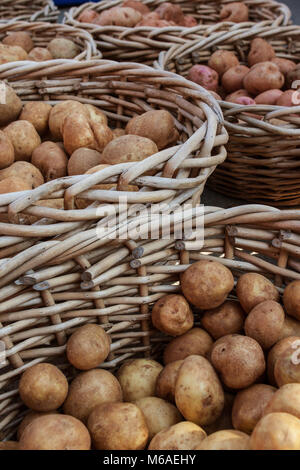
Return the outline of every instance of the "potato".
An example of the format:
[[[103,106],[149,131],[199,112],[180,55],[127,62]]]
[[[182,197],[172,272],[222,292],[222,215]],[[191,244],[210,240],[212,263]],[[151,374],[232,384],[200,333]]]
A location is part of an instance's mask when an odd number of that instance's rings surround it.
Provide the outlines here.
[[[137,406],[131,403],[107,403],[95,407],[88,418],[88,428],[90,432],[95,449],[100,450],[143,450],[147,444],[149,433],[144,415]]]
[[[85,112],[87,115],[90,121],[94,124],[99,124],[107,126],[108,125],[108,121],[106,115],[98,108],[97,107],[90,104],[85,104],[84,107]]]
[[[28,162],[19,161],[14,163],[10,166],[0,171],[0,181],[11,177],[21,179],[23,180],[23,185],[25,185],[27,189],[33,189],[43,184],[44,180],[43,176],[39,170],[35,166]]]
[[[300,348],[300,341],[298,340],[293,343],[288,348],[284,349],[276,360],[274,366],[274,375],[277,386],[280,387],[286,384],[293,383],[300,383],[300,360],[299,356]]]
[[[273,89],[281,89],[283,86],[285,81],[284,76],[280,71],[277,65],[272,62],[267,61],[265,62],[261,62],[253,66],[248,73],[244,78],[243,82],[244,88],[248,90],[252,94],[257,95],[265,91]]]
[[[107,164],[116,164],[125,162],[140,161],[158,152],[158,148],[154,142],[147,138],[136,135],[125,135],[114,139],[104,148],[102,156],[102,161]]]
[[[168,428],[173,425],[183,420],[181,415],[175,406],[168,402],[160,398],[156,397],[145,397],[136,401],[135,404],[142,412],[145,418],[149,433],[149,439],[151,439],[157,434],[164,429]]]
[[[271,413],[278,412],[282,412],[290,414],[300,419],[300,384],[296,383],[291,383],[282,386],[281,388],[274,393],[271,399],[268,403],[264,411],[264,415]]]
[[[19,46],[11,46],[5,45],[0,43],[0,64],[4,64],[9,62],[26,60],[28,59],[28,55],[26,51],[21,47]]]
[[[64,199],[62,198],[56,198],[58,199],[53,199],[41,200],[34,203],[34,205],[39,206],[52,208],[57,209],[64,210]]]
[[[90,450],[91,441],[89,433],[86,427],[78,420],[71,416],[56,414],[50,414],[39,417],[30,423],[23,431],[19,444],[20,450]]]
[[[29,184],[20,177],[10,176],[8,177],[0,180],[0,194],[4,194],[9,193],[23,191],[31,190],[31,188]]]
[[[45,48],[40,47],[36,47],[32,49],[28,55],[28,59],[31,60],[39,62],[51,60],[53,60],[53,57],[49,50]]]
[[[86,422],[93,408],[98,405],[109,402],[122,402],[122,391],[119,382],[113,374],[103,369],[94,369],[89,371],[80,373],[72,382],[70,385],[68,395],[63,406],[64,413],[75,417],[81,421]]]
[[[79,148],[73,152],[67,164],[67,171],[69,176],[73,175],[84,174],[88,170],[97,166],[103,162],[103,158],[101,153],[96,150],[91,149],[87,148]]]
[[[11,46],[18,46],[22,47],[28,54],[34,47],[34,44],[29,33],[22,31],[18,31],[20,32],[12,32],[7,35],[2,41],[2,45],[3,44]]]
[[[220,20],[224,22],[232,22],[236,23],[247,22],[249,19],[249,13],[248,6],[241,2],[232,2],[234,3],[229,3],[223,6],[220,13]]]
[[[184,295],[189,302],[200,309],[206,310],[218,307],[226,300],[227,296],[234,287],[234,280],[231,271],[226,266],[216,261],[202,260],[192,264],[181,276],[181,287]]]
[[[207,425],[213,423],[221,415],[224,405],[224,393],[220,382],[216,373],[208,360],[200,356],[193,355],[186,358],[179,370],[175,387],[175,401],[177,407],[186,420],[201,426]]]
[[[36,131],[34,127],[30,122],[24,120],[20,120],[12,123],[5,127],[3,131],[10,140],[14,148],[15,156],[15,161],[30,161],[33,151],[41,144],[41,140],[39,135]]]
[[[278,106],[290,107],[299,105],[298,100],[298,92],[294,90],[287,90],[282,93],[282,94],[277,100],[275,104]]]
[[[245,388],[253,384],[265,371],[265,363],[264,354],[262,348],[254,339],[244,336],[235,334],[225,336],[217,340],[214,344],[211,355],[211,362],[220,375],[222,381],[228,388],[237,389]]]
[[[169,22],[165,20],[161,20],[158,14],[154,12],[144,15],[143,19],[136,24],[136,27],[144,26],[162,28],[172,26],[176,25],[172,22]]]
[[[231,93],[235,91],[237,91],[243,88],[243,80],[246,75],[250,70],[247,66],[241,65],[239,64],[229,69],[223,74],[222,79],[222,85],[226,92]]]
[[[87,370],[92,369],[100,365],[106,359],[109,354],[111,341],[110,337],[100,325],[94,324],[86,324],[77,329],[70,337],[67,342],[66,351],[68,360],[75,368],[82,370]]]
[[[220,78],[230,69],[234,67],[239,66],[239,61],[235,54],[233,52],[224,50],[216,50],[211,56],[208,62],[208,66],[212,69],[215,70]]]
[[[14,153],[14,148],[10,140],[6,134],[2,131],[0,129],[0,170],[4,169],[4,168],[8,167],[14,163],[15,156]]]
[[[7,125],[11,122],[17,119],[22,109],[22,102],[13,89],[4,82],[0,81],[1,88],[4,92],[4,96],[0,100],[0,126],[2,127]]]
[[[272,61],[276,58],[276,55],[274,50],[272,46],[267,41],[259,37],[252,40],[251,43],[250,51],[248,55],[248,63],[250,67],[258,63]]]
[[[36,419],[42,416],[50,414],[58,414],[58,412],[56,411],[45,412],[29,411],[31,412],[27,413],[21,422],[18,427],[17,433],[17,437],[18,441],[20,440],[21,436],[28,424],[29,424]]]
[[[39,363],[27,369],[22,375],[19,384],[19,393],[22,400],[30,409],[37,411],[53,411],[60,407],[64,401],[68,393],[68,383],[66,378],[62,372],[55,366],[49,363]]]
[[[286,82],[285,84],[287,88],[292,88],[294,82],[300,79],[300,73],[299,64],[297,64],[295,69],[288,72],[287,73],[285,79],[286,77]]]
[[[48,128],[48,122],[50,113],[52,106],[46,102],[27,102],[24,106],[19,119],[22,120],[28,121],[34,126],[36,130],[40,135],[44,135]]]
[[[196,18],[195,18],[191,15],[186,15],[185,14],[184,19],[182,26],[189,28],[196,26],[197,26],[198,22],[197,22]]]
[[[249,436],[242,432],[231,429],[227,430],[221,430],[214,433],[205,438],[195,450],[231,450],[250,450]]]
[[[192,66],[188,73],[187,78],[188,79],[202,86],[208,90],[212,91],[217,92],[218,89],[219,77],[216,71],[209,67],[204,65],[197,64]]]
[[[138,22],[142,20],[142,14],[135,9],[128,7],[114,7],[101,12],[98,19],[96,20],[96,24],[102,26],[110,25],[121,26],[129,28],[134,27]]]
[[[224,391],[224,406],[221,415],[212,423],[208,425],[203,426],[203,428],[208,435],[216,432],[222,430],[231,429],[233,428],[232,421],[232,408],[235,396],[235,395]]]
[[[19,443],[15,441],[4,441],[0,442],[0,450],[19,450]]]
[[[175,127],[175,122],[173,117],[167,110],[152,110],[137,116],[136,116],[129,120],[125,128],[126,134],[136,135],[150,139],[156,144],[159,150],[160,150],[175,142],[178,137],[178,133]]]
[[[276,361],[281,354],[283,352],[287,349],[289,349],[291,345],[295,343],[296,341],[300,341],[300,335],[299,337],[295,336],[290,336],[282,339],[275,344],[269,352],[268,354],[267,361],[267,369],[268,377],[270,384],[275,385],[276,385],[276,383],[274,375],[274,368]]]
[[[297,66],[296,63],[291,60],[277,57],[276,57],[271,60],[271,61],[275,63],[279,68],[280,72],[284,75],[286,75],[291,71],[295,70]]]
[[[151,317],[152,322],[155,328],[171,336],[179,336],[185,333],[193,327],[194,317],[188,303],[183,296],[174,294],[164,296],[157,301],[156,302],[153,307]]]
[[[256,104],[255,100],[252,99],[252,98],[245,96],[243,97],[238,97],[234,99],[231,100],[231,102],[244,106],[252,106]]]
[[[259,274],[255,273],[246,273],[239,277],[237,282],[236,289],[237,296],[240,302],[242,307],[246,313],[249,313],[255,306],[264,301],[268,300],[279,301],[279,293],[274,285],[265,277]]]
[[[124,401],[130,402],[134,402],[139,399],[150,396],[154,396],[157,377],[163,368],[158,362],[150,359],[133,359],[127,361],[121,366],[116,375],[122,388]]]
[[[271,413],[261,418],[261,419],[257,424],[250,438],[250,446],[252,450],[300,450],[300,420],[294,416],[287,413]]]
[[[122,5],[122,7],[128,7],[133,8],[133,9],[138,11],[143,15],[150,13],[150,10],[147,5],[143,4],[141,1],[133,0],[125,0]]]
[[[242,97],[242,98],[247,97],[251,98],[251,97],[248,91],[244,89],[240,89],[242,90],[239,90],[226,96],[225,100],[231,102],[236,102],[236,99]]]
[[[265,384],[255,384],[237,393],[233,404],[232,413],[232,422],[234,428],[247,434],[251,434],[258,421],[260,420],[276,391],[276,388]]]
[[[300,281],[296,280],[288,284],[284,291],[283,298],[284,307],[287,314],[297,319],[298,320],[300,320]]]
[[[242,330],[244,322],[245,317],[245,313],[238,302],[227,300],[220,306],[214,309],[208,310],[205,312],[201,319],[201,324],[209,333],[215,340],[223,336],[230,334],[238,333]]]
[[[246,319],[244,327],[246,335],[253,338],[260,344],[263,349],[269,349],[278,341],[284,324],[285,314],[283,309],[279,303],[272,300],[267,300],[255,306],[249,313]]]
[[[43,175],[46,182],[57,178],[63,177],[67,175],[67,171],[68,159],[65,153],[56,143],[49,141],[45,141],[34,150],[32,154],[31,163],[39,169]]]
[[[170,363],[165,366],[160,373],[157,378],[155,391],[155,395],[160,398],[162,398],[171,402],[175,403],[175,386],[179,369],[183,363],[183,360],[179,360]]]
[[[85,114],[86,110],[85,106],[81,103],[77,101],[73,100],[67,100],[59,103],[53,107],[50,113],[49,118],[49,128],[52,135],[56,140],[63,140],[62,129],[63,123],[66,117],[70,115],[71,113],[76,112],[81,114]]]
[[[80,49],[77,44],[76,44],[72,41],[68,39],[60,37],[58,37],[51,40],[47,47],[50,53],[54,59],[73,59],[80,53]]]
[[[175,361],[182,360],[191,355],[198,355],[208,357],[213,344],[213,341],[211,337],[207,332],[200,328],[193,328],[186,333],[170,341],[165,348],[163,356],[164,364],[168,364]]]
[[[117,128],[112,130],[113,136],[114,140],[115,139],[122,136],[126,135],[125,133],[125,129],[119,128]]]
[[[291,317],[288,315],[286,315],[285,318],[282,330],[280,336],[279,340],[286,338],[290,336],[295,336],[300,337],[300,321],[296,320],[296,319]]]
[[[161,431],[154,436],[149,445],[148,450],[192,450],[196,448],[206,436],[205,431],[199,426],[191,422],[187,421],[182,421],[168,428]]]
[[[171,21],[178,25],[184,25],[184,14],[180,6],[173,3],[168,2],[164,2],[158,6],[155,10],[155,11],[159,16],[162,20]]]
[[[262,93],[258,95],[255,99],[256,104],[271,105],[275,105],[277,101],[283,93],[283,91],[278,89],[279,90],[275,89],[273,90],[269,90]]]
[[[89,23],[93,23],[97,20],[98,20],[100,15],[94,10],[86,9],[82,11],[77,19],[80,22]]]

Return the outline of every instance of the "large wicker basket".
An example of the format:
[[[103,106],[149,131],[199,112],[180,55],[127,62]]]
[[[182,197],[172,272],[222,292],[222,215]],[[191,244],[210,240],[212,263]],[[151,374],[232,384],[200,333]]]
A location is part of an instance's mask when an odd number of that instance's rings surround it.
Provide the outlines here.
[[[204,2],[179,0],[173,0],[172,3],[180,5],[186,14],[192,14],[199,22],[199,26],[193,28],[175,27],[156,28],[150,27],[144,27],[128,28],[116,26],[106,26],[102,27],[86,23],[81,23],[77,19],[82,11],[87,8],[94,10],[99,13],[114,6],[122,5],[123,0],[104,0],[98,3],[88,3],[70,9],[65,15],[65,23],[82,28],[90,32],[101,49],[104,58],[116,60],[132,60],[151,65],[160,51],[167,50],[174,44],[184,44],[187,40],[191,40],[200,35],[210,35],[214,29],[228,29],[233,23],[218,23],[220,10],[223,4],[232,2],[229,0],[221,1],[209,0]],[[244,0],[249,7],[250,22],[267,21],[267,24],[276,26],[289,24],[292,13],[286,5],[270,0]],[[143,2],[153,10],[161,4],[164,0],[144,0]],[[243,23],[249,26],[253,23]]]
[[[210,182],[211,186],[216,190],[224,194],[248,201],[272,204],[276,206],[300,205],[300,120],[299,115],[300,107],[255,106],[250,108],[227,102],[220,102],[224,114],[225,124],[230,136],[229,142],[227,147],[228,157],[225,163],[218,168]],[[207,38],[200,38],[180,46],[174,46],[167,52],[162,52],[155,66],[160,69],[172,71],[185,76],[192,65],[198,63],[207,63],[212,53],[219,49],[234,51],[243,64],[246,60],[251,40],[256,37],[262,37],[272,44],[278,56],[300,62],[300,26],[289,26],[273,28],[261,24],[248,28],[233,28],[227,32],[220,31]],[[256,116],[249,116],[249,111],[253,112]]]
[[[174,247],[175,240],[157,239],[142,246],[147,240],[138,241],[128,239],[122,230],[122,212],[118,205],[120,196],[127,196],[129,209],[136,212],[142,204],[159,210],[161,202],[171,209],[188,202],[195,206],[199,201],[207,179],[226,156],[225,146],[228,137],[217,102],[201,87],[173,74],[158,71],[138,64],[103,61],[57,61],[55,65],[45,63],[35,64],[19,63],[12,77],[4,66],[0,66],[0,78],[10,77],[10,84],[24,100],[48,100],[51,104],[67,99],[75,99],[98,106],[107,114],[111,126],[122,127],[133,116],[152,109],[167,109],[173,114],[180,137],[177,145],[162,151],[140,162],[115,165],[92,175],[67,177],[49,182],[29,192],[0,195],[0,339],[5,343],[7,350],[6,363],[1,365],[0,384],[0,431],[13,432],[22,408],[16,390],[18,377],[27,367],[42,361],[56,360],[65,366],[64,350],[67,338],[75,328],[87,322],[100,322],[112,337],[111,354],[103,367],[114,368],[126,358],[139,354],[154,355],[161,342],[156,336],[151,343],[152,329],[149,325],[149,304],[161,296],[162,291],[174,290],[178,267],[173,266],[179,254]],[[34,202],[50,198],[64,198],[65,211],[37,206]],[[116,211],[116,219],[110,227],[113,236],[99,236],[97,223],[105,224],[112,211]],[[92,189],[100,181],[119,183],[116,191]],[[74,210],[76,197],[84,198],[91,203],[85,210]],[[121,191],[130,181],[139,187],[139,192]],[[160,264],[165,264],[166,273],[160,273]],[[147,265],[153,266],[153,272],[147,272]],[[196,209],[190,209],[189,218]],[[132,221],[140,219],[131,215]]]
[[[54,4],[52,0],[1,0],[0,5],[0,21],[15,20],[40,21],[57,22],[59,14],[59,10],[57,8]]]

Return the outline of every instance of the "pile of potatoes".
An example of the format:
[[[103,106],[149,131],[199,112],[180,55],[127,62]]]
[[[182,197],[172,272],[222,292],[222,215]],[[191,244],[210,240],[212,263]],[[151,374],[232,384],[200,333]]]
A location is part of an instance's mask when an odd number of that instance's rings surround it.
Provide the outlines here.
[[[164,2],[151,12],[148,6],[137,0],[125,0],[120,7],[115,7],[105,10],[99,14],[94,10],[86,9],[78,17],[78,22],[91,23],[101,26],[112,25],[126,27],[135,27],[144,26],[161,28],[171,26],[193,27],[198,25],[197,20],[191,15],[185,15],[180,6],[169,2]],[[249,20],[249,13],[248,8],[243,2],[234,2],[225,5],[221,8],[220,15],[220,22],[232,22],[237,23],[244,22]]]
[[[0,105],[0,194],[34,189],[44,183],[60,177],[93,173],[107,166],[122,163],[140,161],[177,142],[179,137],[173,116],[166,110],[153,110],[129,119],[125,128],[110,129],[105,113],[95,106],[72,100],[63,101],[53,106],[46,102],[27,102],[24,106],[12,88],[2,82],[6,92],[6,103]],[[56,208],[63,208],[63,199],[44,201],[37,203]],[[94,187],[98,189],[116,190],[116,184],[104,184]],[[79,198],[76,203],[78,208],[84,208],[90,203]],[[122,189],[129,191],[138,191],[139,187],[131,185]]]
[[[28,60],[40,62],[41,61],[46,61],[56,59],[74,59],[80,52],[80,48],[72,40],[58,36],[50,41],[47,47],[35,47],[35,46],[32,36],[27,32],[22,31],[18,32],[9,32],[6,36],[0,43],[0,64],[4,64],[10,62]]]
[[[234,279],[230,270],[218,261],[202,260],[191,265],[181,276],[181,294],[166,294],[153,305],[151,317],[153,326],[172,337],[165,348],[160,363],[153,359],[141,358],[127,360],[114,374],[100,367],[109,356],[111,341],[109,336],[99,324],[89,323],[77,329],[69,338],[66,345],[66,358],[78,372],[69,385],[61,369],[49,363],[39,363],[25,370],[19,382],[19,395],[28,410],[19,426],[15,441],[1,442],[1,449],[38,450],[96,449],[106,450],[300,450],[300,281],[293,281],[287,285],[281,298],[278,290],[267,277],[257,273],[245,273],[238,278],[233,297]],[[194,320],[200,318],[200,326],[194,326]]]
[[[299,106],[299,97],[297,91],[291,88],[293,83],[299,76],[299,65],[293,61],[288,59],[277,57],[272,45],[265,40],[259,37],[252,40],[247,59],[247,64],[241,63],[234,52],[219,49],[211,55],[207,66],[198,64],[192,66],[187,75],[188,79],[201,85],[212,93],[217,99],[239,104],[245,106],[259,105],[294,106]]]

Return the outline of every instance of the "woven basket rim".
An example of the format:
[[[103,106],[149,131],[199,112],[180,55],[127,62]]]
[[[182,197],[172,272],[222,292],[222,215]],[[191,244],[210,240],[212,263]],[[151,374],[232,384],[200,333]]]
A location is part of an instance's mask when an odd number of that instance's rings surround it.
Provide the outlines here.
[[[0,7],[0,23],[5,22],[13,22],[23,20],[31,21],[32,22],[37,20],[42,22],[44,17],[46,22],[48,20],[56,21],[59,15],[59,11],[55,4],[54,4],[53,0],[39,0],[40,5],[36,5],[34,1],[30,0],[2,0]],[[16,7],[16,2],[18,5],[22,5],[29,10],[28,13],[23,14],[16,17],[12,7]],[[7,15],[5,19],[1,19],[1,9],[6,8],[12,8],[12,13],[11,18]]]

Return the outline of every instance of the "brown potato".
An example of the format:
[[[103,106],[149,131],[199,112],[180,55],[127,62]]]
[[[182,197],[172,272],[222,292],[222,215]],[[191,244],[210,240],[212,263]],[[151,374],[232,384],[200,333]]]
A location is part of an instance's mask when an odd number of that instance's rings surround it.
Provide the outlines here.
[[[226,92],[231,93],[235,91],[237,91],[243,88],[243,80],[246,75],[250,70],[247,66],[241,65],[239,64],[229,69],[223,74],[222,81],[222,85]]]
[[[234,428],[247,434],[251,434],[254,428],[263,415],[275,392],[276,392],[276,388],[265,384],[255,384],[237,393],[233,404],[232,413],[232,422]]]
[[[126,130],[121,128],[117,128],[112,130],[114,138],[115,139],[122,136],[126,135],[125,131]]]
[[[297,66],[296,63],[291,60],[277,57],[276,57],[271,60],[271,61],[275,63],[278,66],[280,71],[285,75],[286,75],[291,71],[295,70]]]
[[[153,438],[157,434],[164,429],[168,428],[173,425],[183,420],[181,415],[175,406],[168,402],[160,398],[156,397],[145,397],[136,401],[135,403],[142,412],[145,418],[149,433],[149,440]]]
[[[202,260],[192,264],[181,276],[181,287],[184,295],[190,303],[199,308],[205,310],[218,307],[226,300],[227,296],[234,287],[234,280],[231,271],[226,266],[216,261]]]
[[[34,150],[32,154],[31,163],[39,169],[43,175],[45,179],[45,181],[49,181],[58,178],[66,176],[67,172],[68,159],[65,153],[55,142],[45,141]]]
[[[147,5],[143,4],[141,1],[133,0],[124,0],[122,6],[124,7],[128,7],[133,8],[133,9],[138,11],[143,15],[145,15],[150,12],[150,10]]]
[[[258,63],[272,61],[276,58],[276,55],[274,50],[272,46],[265,40],[261,38],[256,38],[251,41],[251,47],[250,51],[248,55],[248,63],[250,67]]]
[[[202,426],[210,424],[216,420],[221,415],[224,405],[224,393],[220,382],[216,373],[208,360],[201,356],[192,355],[185,359],[179,370],[175,387],[175,398],[176,406],[187,421],[191,421],[198,425]]]
[[[85,114],[86,110],[85,106],[81,103],[77,101],[73,100],[67,100],[59,103],[53,107],[50,113],[49,118],[49,128],[52,135],[56,140],[63,140],[62,129],[63,123],[66,117],[75,112],[79,114]]]
[[[276,360],[274,367],[274,375],[277,386],[280,387],[286,384],[293,383],[300,383],[300,357],[299,359],[300,351],[300,341],[296,339],[288,348],[284,349]]]
[[[244,327],[246,335],[253,338],[260,344],[263,349],[269,349],[279,340],[282,328],[283,328],[285,316],[284,311],[280,304],[272,300],[267,300],[255,306],[249,313],[246,319]]]
[[[14,148],[15,156],[15,161],[30,161],[33,151],[41,144],[41,140],[39,135],[36,131],[34,127],[30,122],[23,120],[13,122],[4,128],[4,132],[10,140]]]
[[[296,280],[288,284],[284,291],[283,298],[284,307],[287,314],[297,319],[298,320],[300,320],[300,281]]]
[[[19,450],[19,443],[15,441],[4,441],[0,442],[0,450]]]
[[[52,107],[51,105],[46,102],[27,102],[24,107],[19,118],[21,120],[29,121],[35,128],[37,132],[41,135],[45,134],[48,128],[48,123],[49,117]]]
[[[300,450],[300,420],[294,416],[287,413],[270,413],[263,417],[260,420],[255,427],[250,439],[250,446],[252,450]]]
[[[182,25],[184,24],[184,14],[182,9],[180,6],[170,2],[164,2],[158,6],[155,10],[155,11],[159,16],[161,19],[174,22],[175,24]]]
[[[121,26],[130,28],[135,26],[142,18],[142,14],[138,11],[132,8],[128,7],[114,7],[107,10],[102,11],[98,18],[94,22],[98,25],[103,26],[110,25]]]
[[[20,177],[10,176],[8,177],[0,180],[0,194],[3,194],[15,192],[30,190],[31,188],[29,184]]]
[[[5,45],[0,43],[0,64],[4,64],[9,62],[26,60],[28,59],[28,55],[27,53],[22,47],[18,46],[13,46]]]
[[[49,50],[46,48],[38,47],[36,47],[32,49],[28,55],[28,59],[31,60],[39,62],[51,60],[53,60],[53,57]]]
[[[37,201],[34,205],[39,206],[47,207],[57,209],[64,210],[64,199],[62,198],[59,198],[55,199],[50,199]]]
[[[0,102],[0,126],[2,127],[7,125],[11,122],[17,119],[22,109],[22,102],[13,89],[4,82],[0,80],[0,85],[4,92],[5,100],[1,99]]]
[[[2,131],[0,129],[0,170],[5,168],[8,167],[14,163],[15,157],[14,152],[14,148],[10,140],[6,134]]]
[[[300,417],[300,384],[296,383],[284,384],[279,390],[277,390],[274,394],[266,407],[264,411],[264,415],[271,413],[278,412],[284,412],[293,415],[299,419]]]
[[[212,423],[208,425],[202,426],[208,436],[209,435],[216,432],[222,430],[231,429],[233,428],[232,421],[232,408],[235,396],[235,395],[224,391],[224,406],[221,415]]]
[[[212,348],[211,359],[212,364],[219,373],[222,381],[228,388],[237,389],[245,388],[253,384],[262,375],[265,370],[265,363],[264,354],[262,348],[254,339],[244,336],[235,334],[225,336],[217,340]]]
[[[156,384],[155,395],[160,398],[162,398],[171,402],[175,403],[175,388],[178,372],[180,368],[183,363],[183,360],[179,360],[170,363],[165,366],[160,373],[157,378]]]
[[[95,449],[100,450],[143,450],[147,444],[149,433],[144,415],[138,407],[131,403],[107,403],[95,407],[88,418],[88,428],[90,432]]]
[[[245,90],[246,89],[252,94],[257,95],[265,91],[273,89],[281,89],[283,86],[285,81],[284,76],[280,71],[278,66],[273,62],[260,62],[252,67],[246,76],[245,75],[243,82]]]
[[[208,66],[216,71],[221,78],[225,73],[226,72],[233,67],[239,66],[239,61],[235,54],[233,52],[224,50],[216,50],[211,56],[208,62]]]
[[[247,5],[241,2],[232,2],[234,3],[229,3],[224,5],[221,10],[220,15],[220,20],[224,22],[231,22],[236,23],[247,22],[249,19],[249,10]]]
[[[22,400],[30,409],[37,411],[51,411],[55,410],[61,406],[68,394],[68,383],[66,378],[62,372],[54,365],[47,363],[39,363],[27,369],[22,375],[19,384],[19,393]]]
[[[107,357],[110,351],[110,347],[111,341],[110,337],[100,325],[94,324],[86,324],[77,329],[70,337],[67,342],[66,353],[68,360],[75,368],[82,370],[90,370],[100,365]]]
[[[110,164],[116,164],[126,162],[136,161],[140,161],[158,152],[158,148],[154,142],[147,138],[136,135],[125,135],[114,139],[105,147],[103,151],[102,158],[103,163]]]
[[[85,104],[84,107],[88,117],[94,124],[99,124],[107,126],[108,125],[108,121],[106,116],[100,109],[93,105],[89,104]]]
[[[170,341],[165,348],[163,356],[164,364],[168,364],[175,361],[182,360],[191,355],[198,355],[208,357],[213,344],[213,341],[211,337],[207,332],[200,328],[193,328],[186,333]]]
[[[238,302],[227,300],[222,305],[214,309],[208,310],[205,312],[201,319],[201,323],[203,327],[207,330],[214,339],[217,339],[223,336],[230,334],[239,333],[243,328],[244,321],[245,317],[245,313]]]
[[[22,31],[18,31],[20,32],[12,32],[7,35],[2,41],[3,44],[11,46],[18,46],[22,47],[28,54],[33,48],[34,44],[31,37],[29,33]]]
[[[260,104],[275,105],[277,101],[283,93],[283,91],[278,89],[279,90],[275,89],[273,90],[269,90],[262,93],[257,96],[256,96],[255,100],[256,104]]]
[[[160,150],[175,142],[178,137],[178,133],[175,127],[175,122],[173,117],[167,110],[152,110],[130,119],[125,128],[126,134],[135,135],[147,138],[154,142],[159,150]]]
[[[205,438],[195,450],[231,450],[250,450],[250,444],[248,435],[242,432],[231,429],[225,430],[218,431]]]
[[[240,276],[237,283],[236,290],[237,296],[240,302],[242,307],[246,313],[249,313],[255,306],[264,301],[268,300],[279,301],[279,293],[274,285],[265,277],[259,274],[255,273],[247,273]]]
[[[68,395],[63,406],[64,413],[75,417],[81,421],[86,422],[93,408],[98,405],[109,402],[118,402],[122,401],[122,392],[120,384],[113,374],[103,369],[95,369],[81,373],[77,376],[75,378],[70,385]]]
[[[162,365],[155,361],[150,359],[133,359],[127,361],[121,366],[116,375],[122,388],[124,401],[130,402],[134,402],[139,399],[142,398],[155,395],[156,380],[163,367]]]
[[[187,421],[182,421],[168,428],[161,431],[154,436],[149,445],[148,450],[192,450],[196,448],[206,436],[205,431],[199,426],[191,422]]]
[[[25,185],[27,189],[33,189],[43,184],[44,180],[43,176],[39,170],[35,166],[28,162],[19,161],[14,163],[10,166],[0,171],[0,181],[11,177],[18,178],[23,180],[23,185]]]
[[[300,321],[299,321],[294,318],[293,318],[286,314],[283,326],[283,328],[282,328],[279,340],[291,336],[299,336],[300,338]]]
[[[152,322],[155,328],[171,336],[179,336],[185,333],[193,327],[194,317],[192,312],[188,303],[182,295],[170,294],[164,296],[157,301],[156,302],[153,307],[151,317]]]
[[[86,9],[84,10],[83,10],[77,18],[79,22],[90,23],[94,23],[94,21],[98,19],[100,15],[95,11],[94,10]]]
[[[40,417],[31,422],[24,430],[21,437],[19,445],[21,450],[90,450],[91,441],[89,433],[86,427],[78,420],[71,416],[56,414],[50,414]]]
[[[70,40],[69,39],[57,37],[51,40],[47,47],[50,53],[54,59],[74,59],[80,53],[80,49],[77,44]]]
[[[268,377],[270,384],[275,386],[276,384],[275,378],[274,375],[274,368],[276,361],[281,354],[283,352],[287,349],[289,349],[291,345],[295,343],[295,341],[300,341],[300,336],[291,336],[290,334],[290,336],[283,338],[274,345],[270,350],[268,354],[267,361],[267,369]]]
[[[58,412],[57,411],[45,412],[29,411],[31,412],[27,413],[21,422],[18,427],[17,433],[17,437],[18,441],[20,440],[21,436],[28,424],[29,424],[33,421],[41,416],[42,416],[50,414],[58,414]]]
[[[68,162],[68,175],[78,175],[86,173],[88,170],[97,166],[103,162],[102,154],[96,150],[91,149],[87,148],[79,148],[73,152]]]

